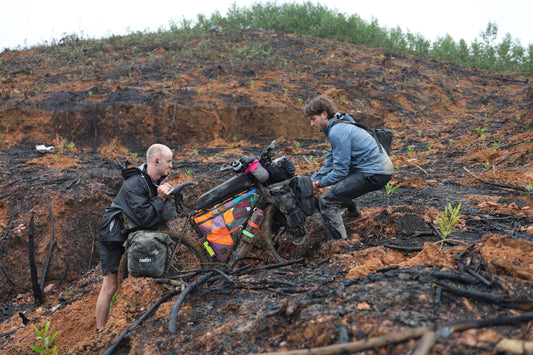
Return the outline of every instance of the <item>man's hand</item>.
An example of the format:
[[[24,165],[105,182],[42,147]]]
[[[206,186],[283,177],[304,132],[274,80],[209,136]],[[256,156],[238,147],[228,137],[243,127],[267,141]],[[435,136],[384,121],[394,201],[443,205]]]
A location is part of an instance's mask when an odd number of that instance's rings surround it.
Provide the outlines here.
[[[157,194],[161,199],[166,200],[169,196],[172,190],[171,187],[172,186],[168,183],[163,183],[157,187]]]

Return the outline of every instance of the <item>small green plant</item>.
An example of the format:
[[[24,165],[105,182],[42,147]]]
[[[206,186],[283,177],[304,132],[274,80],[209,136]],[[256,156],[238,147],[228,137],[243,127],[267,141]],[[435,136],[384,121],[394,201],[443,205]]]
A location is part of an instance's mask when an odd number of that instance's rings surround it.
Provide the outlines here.
[[[422,130],[417,130],[417,133],[420,138],[422,135]]]
[[[54,341],[59,332],[59,331],[55,332],[50,338],[49,335],[50,321],[47,321],[42,330],[38,329],[33,323],[32,325],[36,335],[36,339],[41,342],[42,345],[35,345],[29,346],[32,350],[40,354],[56,354],[57,346],[53,344]]]
[[[315,160],[315,157],[312,155],[309,156],[309,161],[311,165],[313,165]]]
[[[409,158],[412,158],[414,150],[414,146],[409,146],[407,149],[407,154]]]
[[[70,142],[67,146],[71,152],[74,152],[75,147],[75,143],[74,142]]]
[[[533,183],[531,182],[529,182],[529,183],[526,187],[527,192],[526,193],[527,196],[532,196],[533,194]]]
[[[193,153],[194,156],[198,156],[199,154],[198,150],[196,148],[195,150],[194,148]]]
[[[114,294],[112,298],[110,303],[110,307],[111,307],[117,304],[120,295],[118,293],[114,293]]]
[[[186,176],[190,176],[188,177],[192,176],[192,170],[190,169],[185,169],[185,172]]]
[[[435,142],[431,141],[427,143],[426,146],[427,150],[431,150],[434,144],[434,143]]]
[[[500,142],[496,141],[491,144],[494,151],[495,151],[499,148]]]
[[[238,142],[238,140],[239,140],[237,136],[233,136],[233,142]]]
[[[485,133],[486,129],[486,127],[480,128],[482,127],[476,127],[476,131],[477,133],[480,137],[482,141],[485,141],[486,137]]]
[[[404,142],[407,143],[409,142],[409,137],[404,137]]]
[[[491,166],[490,161],[487,161],[484,163],[483,164],[484,169],[483,170],[484,172],[490,170]]]
[[[400,185],[398,185],[394,186],[389,183],[388,182],[385,186],[385,190],[387,195],[387,205],[389,208],[390,204],[390,196],[396,189],[400,187]]]
[[[521,119],[521,118],[520,114],[516,114],[516,120],[518,123]]]
[[[131,152],[130,155],[133,159],[137,159],[138,153],[136,152]]]
[[[52,156],[55,162],[58,163],[60,158],[60,157],[57,153],[53,153]]]
[[[301,148],[300,147],[300,143],[297,141],[294,142],[294,147],[297,149]]]
[[[440,231],[443,237],[443,241],[441,242],[440,249],[442,249],[444,241],[449,235],[452,231],[454,224],[460,219],[461,215],[459,214],[461,206],[461,203],[454,208],[452,206],[450,202],[445,209],[444,213],[438,216],[437,219],[439,225]]]
[[[69,297],[71,293],[72,295],[73,289],[69,289],[71,290],[65,290],[62,294],[61,292],[60,298],[64,299],[68,298],[68,295]]]

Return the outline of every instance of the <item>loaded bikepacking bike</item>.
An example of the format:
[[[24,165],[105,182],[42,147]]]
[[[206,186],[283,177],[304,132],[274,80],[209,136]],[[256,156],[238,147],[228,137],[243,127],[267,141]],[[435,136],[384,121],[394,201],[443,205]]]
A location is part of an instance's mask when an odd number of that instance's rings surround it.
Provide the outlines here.
[[[234,176],[199,197],[194,210],[186,209],[182,192],[195,184],[191,181],[174,186],[170,197],[173,220],[186,219],[176,228],[170,228],[168,222],[165,228],[149,231],[149,238],[160,240],[167,248],[166,254],[147,250],[133,256],[131,233],[127,243],[127,250],[120,267],[121,277],[127,277],[128,272],[134,276],[161,277],[188,281],[200,274],[202,270],[214,268],[231,269],[248,260],[257,260],[258,258],[246,258],[253,247],[262,263],[281,263],[300,257],[301,253],[300,249],[306,238],[305,218],[314,211],[314,202],[311,213],[305,213],[294,207],[294,194],[287,182],[299,178],[294,176],[295,169],[291,160],[284,156],[273,160],[271,155],[277,141],[273,141],[258,159],[247,156],[222,167],[221,170],[234,170]],[[145,275],[141,272],[131,272],[135,268],[141,270],[155,259],[165,258],[163,274]],[[310,186],[312,200],[312,191],[311,180],[304,182]]]

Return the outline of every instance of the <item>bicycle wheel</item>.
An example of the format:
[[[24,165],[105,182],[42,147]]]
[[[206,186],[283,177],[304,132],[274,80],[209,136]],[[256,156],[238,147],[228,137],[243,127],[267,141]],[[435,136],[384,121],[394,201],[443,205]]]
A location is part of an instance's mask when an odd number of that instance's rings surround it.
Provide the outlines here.
[[[273,205],[269,205],[266,209],[266,217],[261,229],[262,233],[261,233],[265,246],[268,250],[275,261],[280,263],[299,258],[303,255],[303,253],[307,236],[302,236],[291,234],[286,226],[286,220],[284,215],[280,212],[278,208]]]
[[[164,276],[170,279],[180,279],[187,282],[199,275],[202,269],[203,270],[211,268],[211,264],[205,250],[198,240],[189,235],[175,233],[170,231],[159,231],[168,234],[169,236],[176,244],[172,251],[170,263]]]

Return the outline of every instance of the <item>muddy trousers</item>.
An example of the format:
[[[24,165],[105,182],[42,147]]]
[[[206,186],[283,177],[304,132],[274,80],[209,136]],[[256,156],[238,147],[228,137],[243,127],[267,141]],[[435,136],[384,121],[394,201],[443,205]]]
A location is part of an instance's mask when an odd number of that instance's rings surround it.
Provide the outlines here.
[[[354,203],[352,200],[367,193],[378,190],[384,187],[391,178],[392,175],[368,175],[360,173],[353,173],[348,176],[334,185],[323,194],[318,200],[320,212],[322,216],[325,228],[329,239],[347,239],[347,235],[343,220],[339,210],[340,206],[346,206]]]

